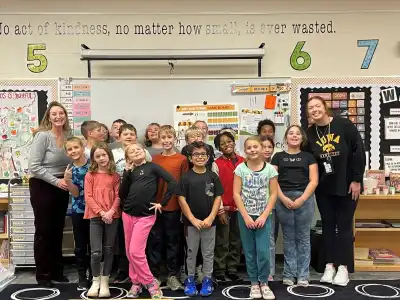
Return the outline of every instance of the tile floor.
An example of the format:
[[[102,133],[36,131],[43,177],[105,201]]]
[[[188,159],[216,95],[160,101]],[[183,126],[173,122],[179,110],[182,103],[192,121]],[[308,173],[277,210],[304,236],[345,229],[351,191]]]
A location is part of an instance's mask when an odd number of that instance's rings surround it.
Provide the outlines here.
[[[360,272],[351,274],[351,278],[355,280],[396,280],[396,279],[400,280],[400,272]],[[35,275],[35,269],[33,268],[30,269],[27,268],[23,269],[16,269],[16,279],[11,283],[16,284],[36,284]],[[76,268],[72,265],[65,268],[65,275],[69,278],[70,282],[77,282],[78,278]],[[283,269],[283,262],[277,262],[277,268],[276,273],[278,274],[275,278],[275,280],[280,280],[282,279],[280,275]],[[312,270],[310,276],[310,280],[319,280],[322,275]],[[245,274],[242,276],[245,277]]]

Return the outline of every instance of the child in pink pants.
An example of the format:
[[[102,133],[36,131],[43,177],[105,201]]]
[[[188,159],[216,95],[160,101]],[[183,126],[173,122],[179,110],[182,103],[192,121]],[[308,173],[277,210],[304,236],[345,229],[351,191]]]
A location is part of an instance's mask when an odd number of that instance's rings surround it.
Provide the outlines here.
[[[148,236],[152,227],[155,223],[157,211],[161,212],[161,208],[167,204],[175,189],[176,182],[172,176],[157,164],[150,162],[146,162],[144,148],[139,144],[131,144],[126,149],[126,165],[119,193],[121,199],[123,212],[122,215],[125,238],[126,252],[129,262],[129,275],[132,282],[132,286],[127,297],[130,298],[137,298],[140,294],[143,286],[147,288],[152,298],[162,298],[162,293],[158,284],[149,268],[145,252]],[[161,203],[156,203],[157,186],[160,179],[163,179],[167,184],[167,190]]]

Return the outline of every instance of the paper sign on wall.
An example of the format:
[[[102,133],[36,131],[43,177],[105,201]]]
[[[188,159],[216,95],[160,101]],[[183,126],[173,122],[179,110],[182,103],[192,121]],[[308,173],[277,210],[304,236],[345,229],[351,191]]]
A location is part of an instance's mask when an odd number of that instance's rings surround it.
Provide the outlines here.
[[[400,108],[390,108],[390,115],[400,115]]]
[[[388,140],[400,139],[400,118],[385,118],[385,139]]]
[[[400,145],[391,145],[390,148],[390,152],[393,153],[400,153]]]
[[[394,87],[392,88],[385,89],[381,91],[381,95],[383,103],[389,103],[393,102],[398,101],[397,92],[396,94],[396,90]]]
[[[392,172],[400,172],[400,155],[384,155],[384,166],[385,176],[388,177],[391,171]]]

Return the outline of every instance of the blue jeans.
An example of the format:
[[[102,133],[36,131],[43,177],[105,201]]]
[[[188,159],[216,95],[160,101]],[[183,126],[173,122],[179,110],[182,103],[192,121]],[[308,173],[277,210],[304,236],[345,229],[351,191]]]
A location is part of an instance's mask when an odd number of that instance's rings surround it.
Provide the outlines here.
[[[315,198],[313,194],[300,208],[293,210],[287,209],[285,205],[280,201],[277,201],[276,210],[277,215],[280,221],[283,233],[284,259],[284,264],[283,279],[293,280],[297,277],[297,280],[308,280],[309,276],[309,268],[311,257],[310,230],[314,213],[315,203]],[[291,191],[289,192],[283,192],[287,197],[294,200],[302,195],[302,192],[298,191]]]
[[[244,219],[239,212],[238,219],[239,227],[243,250],[245,255],[246,267],[249,279],[252,284],[259,283],[267,283],[270,270],[270,251],[269,247],[271,226],[271,219],[269,216],[263,228],[253,229],[249,229],[246,225]],[[250,216],[255,220],[258,218],[255,216]]]
[[[272,211],[271,216],[271,224],[270,245],[270,274],[271,276],[275,276],[276,258],[276,242],[278,237],[279,229],[279,221],[276,214],[276,210],[275,207]]]

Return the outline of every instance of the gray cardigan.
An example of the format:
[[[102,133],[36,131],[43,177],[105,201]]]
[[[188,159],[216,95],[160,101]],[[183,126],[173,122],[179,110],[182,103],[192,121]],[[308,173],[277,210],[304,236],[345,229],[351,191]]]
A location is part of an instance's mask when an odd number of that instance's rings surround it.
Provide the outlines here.
[[[56,136],[50,131],[41,131],[36,134],[31,145],[28,164],[31,177],[38,178],[56,186],[59,180],[57,177],[63,176],[67,165],[71,163],[71,159],[68,158],[63,148],[59,148],[56,143]]]

